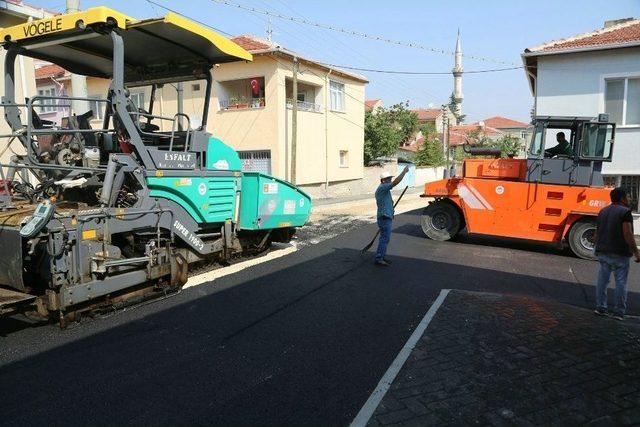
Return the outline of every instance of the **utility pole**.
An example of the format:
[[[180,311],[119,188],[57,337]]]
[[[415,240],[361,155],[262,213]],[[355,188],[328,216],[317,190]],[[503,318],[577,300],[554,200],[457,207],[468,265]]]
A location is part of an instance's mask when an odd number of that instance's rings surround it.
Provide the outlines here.
[[[184,114],[184,86],[183,82],[179,82],[176,84],[177,100],[177,114]],[[183,130],[183,119],[182,115],[177,117],[178,123],[178,130],[181,131]]]
[[[293,63],[292,104],[292,131],[291,174],[291,183],[296,184],[296,172],[297,150],[297,121],[298,105],[297,101],[298,93],[298,81],[297,77],[299,64],[297,56],[293,58]]]
[[[449,178],[449,172],[450,168],[449,161],[449,142],[447,109],[444,104],[442,107],[442,130],[443,146],[445,157],[446,165],[445,163],[444,179]]]
[[[82,75],[71,74],[72,92],[72,97],[81,98],[88,98],[87,89],[86,77]],[[71,103],[73,112],[76,114],[82,114],[90,110],[89,102],[84,100],[72,100]],[[66,14],[80,12],[80,0],[66,0]]]
[[[448,115],[447,118],[446,122],[447,130],[447,136],[446,141],[447,157],[446,155],[447,161],[447,176],[449,179],[451,174],[450,171],[452,167],[451,168],[451,163],[450,156],[451,152],[450,145],[450,121]]]
[[[268,41],[271,42],[273,37],[273,31],[272,22],[270,18],[269,17],[267,29],[266,32]]]

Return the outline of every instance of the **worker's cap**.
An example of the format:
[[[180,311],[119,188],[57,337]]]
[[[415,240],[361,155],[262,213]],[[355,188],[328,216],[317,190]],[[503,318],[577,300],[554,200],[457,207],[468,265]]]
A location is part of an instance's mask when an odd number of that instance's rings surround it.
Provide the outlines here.
[[[381,180],[393,177],[394,175],[387,171],[385,171],[380,174],[380,178]]]

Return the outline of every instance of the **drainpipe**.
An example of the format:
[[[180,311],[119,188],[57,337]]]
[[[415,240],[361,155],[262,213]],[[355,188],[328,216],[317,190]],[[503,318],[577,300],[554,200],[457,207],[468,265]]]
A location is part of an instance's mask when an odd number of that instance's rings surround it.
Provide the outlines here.
[[[177,110],[179,114],[183,114],[184,112],[184,86],[182,81],[177,83],[176,87],[177,97]],[[178,126],[179,132],[183,130],[182,118],[180,115],[178,118]]]
[[[325,196],[328,197],[328,187],[329,181],[328,177],[329,171],[329,156],[328,151],[329,143],[328,132],[329,96],[329,76],[332,72],[332,69],[331,68],[325,77],[325,140]]]
[[[58,88],[58,96],[64,96],[65,94],[65,89],[64,84],[60,82],[53,77],[50,77],[50,79]],[[68,108],[66,107],[63,108],[62,107],[58,113],[59,115],[60,113],[63,117],[64,115],[64,111]]]

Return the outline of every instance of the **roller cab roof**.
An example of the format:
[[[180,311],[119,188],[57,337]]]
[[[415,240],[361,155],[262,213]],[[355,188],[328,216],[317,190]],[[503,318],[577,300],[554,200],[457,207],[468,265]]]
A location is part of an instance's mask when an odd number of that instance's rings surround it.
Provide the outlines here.
[[[0,30],[0,38],[4,45],[15,45],[20,48],[23,55],[48,61],[58,65],[73,73],[96,77],[113,78],[113,43],[107,30],[114,29],[122,36],[124,44],[124,79],[127,84],[158,82],[165,82],[204,77],[213,64],[252,59],[252,55],[232,41],[216,32],[174,13],[156,19],[138,20],[106,7],[97,7],[76,13],[56,16],[6,28]]]

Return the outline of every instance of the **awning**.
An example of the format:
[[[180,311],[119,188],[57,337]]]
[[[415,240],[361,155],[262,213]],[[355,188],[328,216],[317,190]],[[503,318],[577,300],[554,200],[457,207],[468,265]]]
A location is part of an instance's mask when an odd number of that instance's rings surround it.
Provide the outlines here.
[[[113,47],[111,39],[108,35],[100,32],[100,28],[106,25],[118,28],[124,42],[124,54],[125,64],[124,77],[126,83],[179,80],[186,78],[201,78],[213,64],[252,59],[252,55],[230,40],[216,32],[172,12],[162,18],[139,21],[106,7],[96,7],[81,12],[44,19],[0,30],[0,38],[6,43],[13,43],[25,49],[24,55],[52,62],[73,73],[96,77],[111,78],[113,73],[112,65]]]

